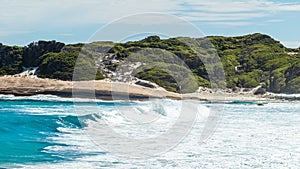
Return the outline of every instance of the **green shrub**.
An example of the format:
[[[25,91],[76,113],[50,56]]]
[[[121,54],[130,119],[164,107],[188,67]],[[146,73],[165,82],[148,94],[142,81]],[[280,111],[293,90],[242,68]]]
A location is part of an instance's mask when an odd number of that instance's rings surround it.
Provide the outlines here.
[[[286,84],[286,87],[284,91],[286,93],[300,93],[300,77],[297,77],[293,79]]]
[[[248,75],[242,75],[238,77],[238,87],[252,88],[258,86],[259,84],[260,83],[256,80],[252,78]]]

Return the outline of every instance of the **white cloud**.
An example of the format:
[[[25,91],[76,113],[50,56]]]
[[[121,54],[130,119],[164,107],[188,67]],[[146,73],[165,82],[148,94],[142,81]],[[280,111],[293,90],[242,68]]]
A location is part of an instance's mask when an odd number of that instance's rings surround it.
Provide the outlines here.
[[[286,4],[281,4],[277,5],[277,10],[282,11],[300,11],[300,4],[293,4],[290,3]]]
[[[195,12],[191,12],[182,17],[183,18],[189,21],[232,21],[245,20],[262,17],[267,15],[264,13],[238,13],[240,14],[232,13],[211,13]]]
[[[0,23],[7,24],[14,24],[18,23],[22,24],[29,25],[33,23],[48,23],[51,27],[51,24],[82,24],[105,23],[112,21],[125,16],[139,13],[150,12],[157,12],[172,13],[172,10],[179,10],[180,8],[179,2],[167,0],[168,1],[154,0],[147,1],[135,0],[91,0],[87,1],[77,0],[55,0],[49,1],[33,0],[24,2],[20,0],[12,0],[5,3],[7,5],[0,5]]]
[[[206,24],[221,26],[245,26],[253,24],[250,22],[210,22]]]
[[[266,17],[270,17],[278,12],[291,11],[300,11],[300,3],[285,3],[277,2],[269,0],[215,0],[210,2],[202,0],[185,0],[185,7],[183,11],[177,11],[185,19],[191,21],[207,21],[212,22],[208,24],[224,25],[241,26],[249,25],[252,19],[257,19]],[[283,20],[273,19],[269,19],[265,22],[273,23],[276,22],[283,22]]]
[[[86,1],[78,0],[54,0],[50,1],[38,0],[31,0],[27,1],[19,0],[2,0],[0,8],[0,21],[1,25],[0,29],[9,29],[16,28],[26,30],[39,29],[39,27],[48,27],[50,30],[52,27],[75,26],[89,24],[104,24],[125,16],[141,13],[150,12],[160,12],[168,14],[174,14],[183,18],[189,21],[213,21],[226,24],[232,24],[234,21],[242,23],[249,22],[250,19],[261,18],[272,15],[273,13],[283,11],[300,11],[300,3],[287,3],[277,2],[270,0],[215,0],[211,1],[203,0],[126,0],[90,0]]]
[[[242,0],[215,0],[212,2],[206,2],[203,0],[186,0],[186,5],[192,10],[212,12],[249,12],[261,10],[266,10],[266,8],[271,8],[269,7],[273,5],[273,3],[266,0],[259,1],[255,0],[250,0],[246,1]]]
[[[274,11],[300,11],[300,3],[286,3],[276,2],[269,0],[215,0],[211,2],[207,2],[206,0],[185,0],[185,6],[188,6],[190,10],[197,10],[211,12],[253,12],[262,11],[269,12]]]

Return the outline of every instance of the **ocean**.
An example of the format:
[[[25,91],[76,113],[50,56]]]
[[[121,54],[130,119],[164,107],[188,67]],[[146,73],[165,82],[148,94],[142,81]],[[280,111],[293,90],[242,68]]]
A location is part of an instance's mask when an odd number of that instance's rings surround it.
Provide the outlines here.
[[[49,95],[25,97],[17,97],[6,95],[0,95],[0,168],[100,168],[246,168],[300,168],[300,103],[294,102],[265,102],[263,106],[258,106],[256,102],[218,102],[176,101],[167,99],[146,101],[98,101],[78,99],[64,99]],[[214,114],[216,121],[210,119],[212,110],[217,107],[220,111]],[[142,146],[144,140],[153,140],[148,145]],[[176,123],[181,117],[181,113],[186,121]],[[175,129],[175,136],[167,131]],[[205,131],[207,136],[203,141],[201,139]],[[130,137],[132,142],[127,144],[126,139]],[[187,109],[181,108],[187,102]],[[188,111],[194,111],[191,115]],[[193,122],[187,120],[193,118]]]

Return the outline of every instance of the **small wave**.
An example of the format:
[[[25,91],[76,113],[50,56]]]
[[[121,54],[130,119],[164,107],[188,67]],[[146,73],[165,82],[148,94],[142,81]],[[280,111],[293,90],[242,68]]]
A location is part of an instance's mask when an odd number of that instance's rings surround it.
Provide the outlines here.
[[[134,101],[118,100],[106,101],[108,100],[95,99],[77,98],[65,98],[53,95],[40,95],[26,96],[22,96],[6,95],[0,94],[0,101],[22,101],[41,102],[52,102],[71,103],[90,103],[105,104],[110,105],[108,104],[113,104],[115,103],[119,105],[126,104],[126,105],[130,104],[134,105],[135,104],[139,104],[142,102],[138,101]]]
[[[250,105],[265,104],[269,104],[266,102],[250,101],[236,100],[234,101],[215,101],[203,102],[200,104],[231,104],[240,105],[238,104],[243,105]]]
[[[237,100],[235,101],[230,102],[227,104],[257,104],[260,102],[248,101],[241,101]]]
[[[95,122],[101,119],[102,119],[101,115],[94,113],[90,113],[92,114],[80,115],[82,116],[78,115],[70,115],[63,117],[59,117],[59,119],[61,123],[64,127],[79,128],[83,128],[87,126],[86,120],[87,121],[89,121],[90,120]]]

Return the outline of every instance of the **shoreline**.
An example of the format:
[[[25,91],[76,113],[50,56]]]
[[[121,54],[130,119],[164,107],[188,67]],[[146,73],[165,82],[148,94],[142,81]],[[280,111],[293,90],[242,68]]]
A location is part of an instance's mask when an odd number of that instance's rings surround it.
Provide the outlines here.
[[[150,88],[134,84],[114,82],[109,82],[104,80],[98,81],[82,81],[78,82],[64,81],[53,79],[46,79],[26,77],[7,77],[0,77],[0,94],[8,95],[21,96],[48,95],[53,95],[65,98],[85,98],[107,100],[135,100],[164,99],[162,98],[177,100],[187,100],[210,101],[254,101],[258,102],[265,101],[269,102],[299,101],[300,98],[281,95],[276,96],[269,93],[265,95],[255,95],[247,93],[231,93],[221,92],[213,93],[205,92],[182,94],[175,93],[167,91],[161,88]]]
[[[82,98],[94,98],[106,100],[145,100],[151,98],[165,98],[177,100],[181,100],[182,99],[180,94],[169,92],[160,88],[154,89],[132,84],[112,82],[102,81],[83,81],[77,82],[65,81],[53,79],[46,79],[26,77],[11,77],[8,76],[4,77],[0,77],[0,94],[19,96],[48,95],[53,95],[61,97],[69,98],[73,97]]]

